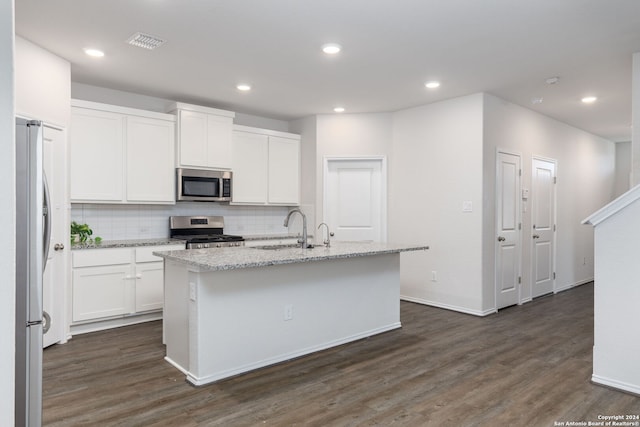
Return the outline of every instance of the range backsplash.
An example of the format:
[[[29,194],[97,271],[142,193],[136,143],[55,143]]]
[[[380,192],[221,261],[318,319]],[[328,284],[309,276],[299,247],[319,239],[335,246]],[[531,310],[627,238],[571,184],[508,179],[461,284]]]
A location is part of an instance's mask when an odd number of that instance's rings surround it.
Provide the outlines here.
[[[160,238],[169,237],[169,216],[186,215],[219,215],[224,217],[225,223],[224,233],[228,234],[245,235],[280,234],[289,232],[287,228],[283,226],[283,222],[288,212],[289,207],[260,207],[232,206],[214,203],[191,202],[182,202],[175,205],[119,205],[97,204],[71,204],[71,220],[81,223],[86,223],[93,229],[94,235],[106,240]]]

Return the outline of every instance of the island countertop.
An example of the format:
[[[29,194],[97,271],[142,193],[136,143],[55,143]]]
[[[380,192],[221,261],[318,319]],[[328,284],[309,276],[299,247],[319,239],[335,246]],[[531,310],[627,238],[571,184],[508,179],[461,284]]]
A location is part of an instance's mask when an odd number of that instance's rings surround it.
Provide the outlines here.
[[[332,242],[329,248],[319,245],[309,249],[302,249],[298,247],[283,247],[275,249],[267,249],[251,247],[236,247],[153,252],[153,254],[168,260],[186,264],[199,271],[207,271],[228,270],[317,261],[396,253],[430,249],[425,245],[414,245],[372,242],[348,242],[338,241]]]

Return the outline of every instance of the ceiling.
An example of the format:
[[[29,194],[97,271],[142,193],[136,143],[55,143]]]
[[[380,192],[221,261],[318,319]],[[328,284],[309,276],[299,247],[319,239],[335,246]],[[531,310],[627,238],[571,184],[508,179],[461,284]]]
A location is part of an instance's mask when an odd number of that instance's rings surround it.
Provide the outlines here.
[[[72,81],[278,119],[289,120],[316,114],[332,114],[335,106],[344,106],[346,113],[389,112],[483,91],[614,141],[631,140],[631,84],[632,54],[640,51],[640,0],[173,0],[17,0],[15,4],[17,34],[71,62]],[[164,45],[152,51],[128,45],[126,40],[137,31],[168,40]],[[319,48],[329,41],[342,45],[343,51],[330,57]],[[82,51],[89,46],[102,49],[106,56],[92,59]],[[596,103],[587,105],[579,100],[588,94],[599,97]],[[436,89],[425,89],[424,82],[437,79],[442,85]],[[236,84],[247,82],[253,87],[248,93],[237,90]],[[544,81],[557,75],[559,82],[551,85]],[[532,104],[532,98],[543,98],[543,103]]]

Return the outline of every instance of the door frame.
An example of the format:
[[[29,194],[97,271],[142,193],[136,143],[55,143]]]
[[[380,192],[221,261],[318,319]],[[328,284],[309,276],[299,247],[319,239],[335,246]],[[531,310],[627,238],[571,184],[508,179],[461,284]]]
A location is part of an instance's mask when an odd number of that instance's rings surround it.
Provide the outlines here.
[[[498,260],[497,256],[499,247],[499,243],[496,237],[498,234],[499,225],[498,224],[498,196],[499,185],[498,181],[499,165],[499,155],[504,154],[516,156],[520,159],[520,174],[517,202],[519,221],[518,238],[519,236],[519,247],[517,255],[518,259],[518,274],[522,281],[523,247],[523,214],[522,209],[523,205],[522,196],[522,191],[523,187],[522,180],[522,166],[523,164],[522,153],[516,151],[504,149],[496,146],[495,157],[494,192],[495,196],[494,205],[494,232],[491,237],[494,241],[494,306],[496,311],[498,311]],[[517,292],[517,305],[523,304],[522,285],[520,281]]]
[[[336,162],[369,161],[379,162],[381,167],[381,228],[382,242],[386,242],[388,237],[387,234],[387,220],[388,216],[387,207],[388,188],[387,181],[387,158],[383,155],[372,155],[368,156],[323,156],[323,176],[322,180],[323,186],[322,192],[323,196],[322,203],[322,222],[326,220],[328,213],[327,205],[328,195],[328,188],[329,164]]]
[[[60,294],[55,298],[60,304],[56,311],[59,318],[57,327],[60,328],[61,341],[55,342],[61,344],[66,343],[70,336],[69,330],[70,320],[69,312],[70,308],[71,292],[71,279],[70,275],[71,267],[71,250],[69,236],[69,227],[62,228],[62,243],[64,247],[60,254],[62,261],[63,269],[59,273],[58,280],[54,279],[53,289],[57,288],[54,283],[59,282],[63,283],[58,285],[57,290]],[[61,167],[64,171],[64,181],[62,184],[62,207],[61,212],[63,219],[60,221],[66,224],[70,224],[70,211],[69,196],[68,173],[68,129],[62,126],[43,121],[43,140],[46,126],[47,127],[61,132],[62,140],[62,147],[57,147],[64,150],[64,157],[65,164]],[[52,247],[55,242],[51,242]]]
[[[552,249],[553,253],[552,267],[553,271],[552,286],[552,292],[553,294],[557,293],[557,282],[555,273],[557,268],[557,187],[558,165],[558,160],[556,159],[538,155],[532,155],[531,166],[532,166],[531,175],[531,187],[533,188],[533,182],[534,164],[536,160],[548,162],[554,164],[555,182],[553,188],[553,221],[554,225]],[[530,249],[531,299],[538,298],[533,296],[534,276],[535,278],[534,272],[535,266],[534,262],[533,239],[530,238]],[[533,223],[530,223],[531,234],[533,230],[532,227]],[[531,196],[533,201],[533,191],[532,192]],[[533,215],[533,210],[530,214]]]

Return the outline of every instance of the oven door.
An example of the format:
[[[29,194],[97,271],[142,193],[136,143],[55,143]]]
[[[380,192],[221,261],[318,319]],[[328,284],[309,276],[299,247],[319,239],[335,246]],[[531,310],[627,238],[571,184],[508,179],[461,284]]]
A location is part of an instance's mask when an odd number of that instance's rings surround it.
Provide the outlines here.
[[[226,191],[230,183],[231,177],[231,172],[225,171],[216,171],[185,169],[177,169],[177,201],[230,201],[231,197],[230,192]]]

